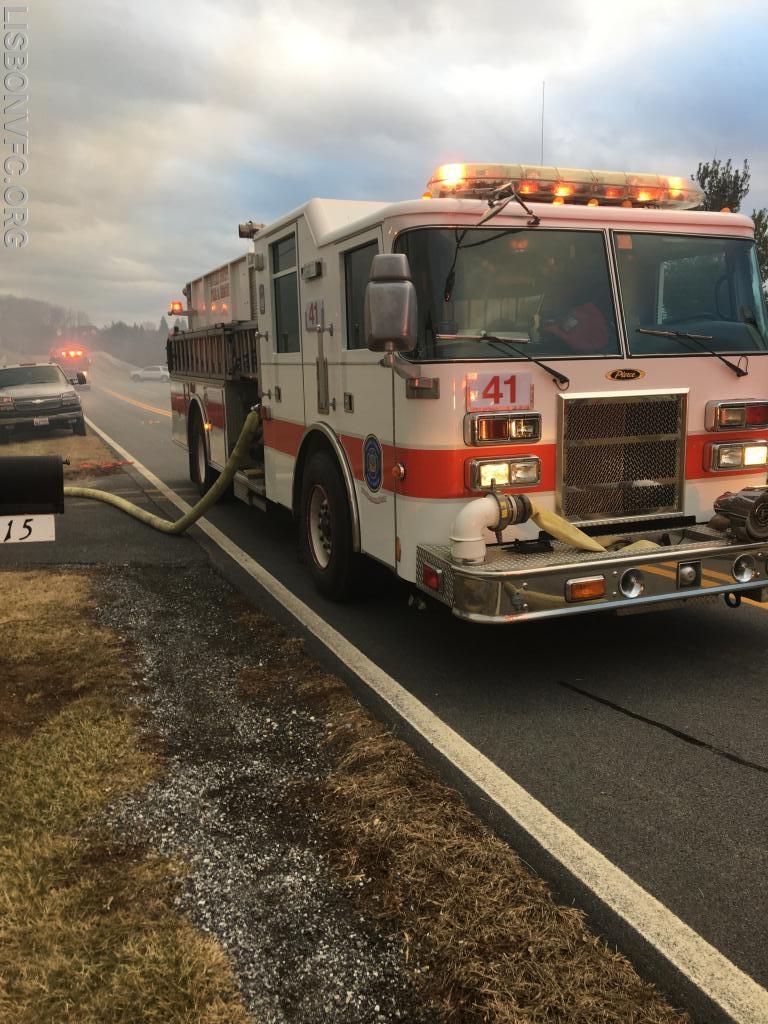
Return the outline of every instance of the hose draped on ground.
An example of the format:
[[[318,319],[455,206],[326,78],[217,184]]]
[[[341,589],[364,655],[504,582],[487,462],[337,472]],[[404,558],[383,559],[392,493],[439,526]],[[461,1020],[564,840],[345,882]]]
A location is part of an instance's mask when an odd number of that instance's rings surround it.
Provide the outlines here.
[[[117,495],[99,489],[69,485],[64,486],[64,497],[77,497],[98,500],[111,505],[159,531],[171,535],[180,535],[205,514],[209,508],[216,503],[229,486],[237,470],[246,464],[250,446],[256,435],[261,424],[259,409],[254,409],[248,414],[237,442],[224,468],[215,483],[193,508],[176,521],[170,521],[155,515]]]

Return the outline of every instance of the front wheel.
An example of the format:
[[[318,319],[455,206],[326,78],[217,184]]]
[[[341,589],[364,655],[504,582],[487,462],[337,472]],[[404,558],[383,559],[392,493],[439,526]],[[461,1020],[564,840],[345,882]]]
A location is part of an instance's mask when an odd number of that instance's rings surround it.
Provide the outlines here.
[[[300,514],[300,541],[302,552],[317,589],[331,599],[342,600],[349,597],[354,588],[356,561],[352,546],[352,527],[348,497],[335,460],[329,452],[320,450],[310,457],[302,482]]]
[[[81,418],[77,420],[73,426],[73,434],[79,436],[86,436],[86,426],[85,419],[81,417]]]

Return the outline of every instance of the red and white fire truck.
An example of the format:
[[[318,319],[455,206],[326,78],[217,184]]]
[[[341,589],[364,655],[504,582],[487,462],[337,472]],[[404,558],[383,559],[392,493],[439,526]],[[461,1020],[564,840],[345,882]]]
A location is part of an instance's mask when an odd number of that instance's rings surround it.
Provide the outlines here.
[[[90,389],[91,357],[89,351],[78,341],[64,342],[52,348],[49,353],[49,362],[58,363],[68,378],[74,377],[78,372],[83,373],[86,379],[86,384],[78,387]]]
[[[768,599],[768,325],[750,219],[740,215],[697,211],[702,196],[689,180],[662,175],[468,163],[439,166],[421,199],[395,203],[314,199],[266,226],[247,223],[239,231],[251,240],[251,252],[190,282],[171,311],[187,316],[189,327],[168,336],[173,438],[189,451],[190,475],[204,491],[224,466],[250,408],[260,407],[262,428],[233,484],[236,496],[258,507],[272,501],[295,512],[308,567],[323,593],[346,596],[363,556],[375,559],[467,620],[503,622],[605,609],[653,608],[723,594],[729,602]]]

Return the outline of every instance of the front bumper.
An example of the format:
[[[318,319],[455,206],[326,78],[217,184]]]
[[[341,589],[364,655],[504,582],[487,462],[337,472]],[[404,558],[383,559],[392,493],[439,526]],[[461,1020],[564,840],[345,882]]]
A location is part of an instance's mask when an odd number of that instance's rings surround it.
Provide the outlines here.
[[[53,427],[71,427],[83,417],[83,411],[81,407],[74,407],[65,411],[47,412],[42,412],[38,414],[26,413],[0,417],[0,430],[6,430],[10,431],[21,428],[42,429]],[[47,418],[48,424],[39,427],[34,424],[35,418]]]
[[[448,546],[428,545],[417,547],[417,584],[422,590],[451,607],[454,615],[474,622],[501,623],[551,617],[611,609],[620,612],[642,610],[730,593],[768,602],[768,543],[731,543],[723,533],[706,526],[694,526],[682,531],[682,541],[648,552],[630,554],[577,551],[555,540],[552,552],[534,553],[516,551],[512,544],[488,545],[486,560],[482,565],[461,565],[452,563]],[[566,582],[593,575],[605,577],[606,596],[595,600],[572,602],[566,600]],[[643,573],[645,588],[640,597],[626,598],[619,589],[619,578],[630,568]],[[747,583],[736,582],[731,569],[740,554],[751,554],[759,572]],[[694,585],[681,584],[678,569],[680,563],[698,565],[698,579]],[[424,565],[435,569],[439,585],[437,591],[424,585]]]

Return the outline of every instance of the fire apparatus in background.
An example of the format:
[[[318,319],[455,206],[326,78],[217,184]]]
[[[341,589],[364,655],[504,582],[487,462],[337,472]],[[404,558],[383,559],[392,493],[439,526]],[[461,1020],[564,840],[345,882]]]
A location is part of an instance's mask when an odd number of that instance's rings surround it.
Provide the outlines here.
[[[49,362],[58,363],[68,378],[74,378],[78,372],[84,373],[87,384],[78,386],[82,388],[90,388],[91,356],[87,349],[79,342],[64,343],[52,348],[49,353]]]
[[[681,177],[510,165],[457,164],[438,167],[422,199],[392,204],[314,199],[268,225],[242,225],[240,235],[252,238],[251,252],[189,283],[171,312],[188,317],[188,330],[174,329],[168,339],[173,439],[189,451],[190,475],[204,491],[225,464],[249,409],[259,406],[263,428],[234,484],[235,496],[258,507],[274,502],[295,512],[308,566],[320,590],[336,598],[346,595],[363,555],[376,559],[468,620],[487,622],[515,621],[601,609],[638,610],[723,594],[729,602],[768,599],[768,328],[750,220],[741,215],[695,211],[702,194]]]

